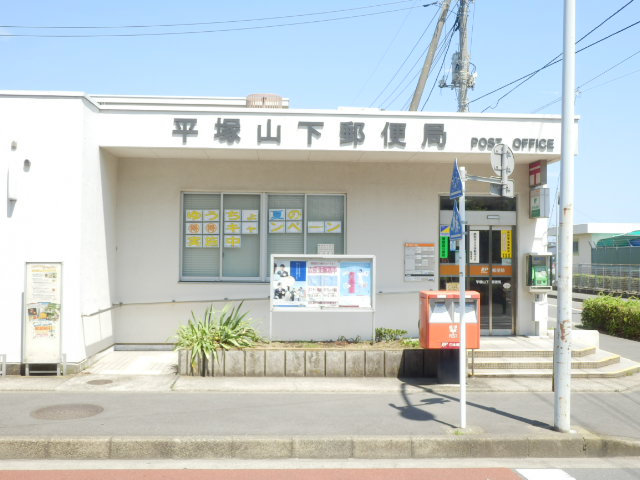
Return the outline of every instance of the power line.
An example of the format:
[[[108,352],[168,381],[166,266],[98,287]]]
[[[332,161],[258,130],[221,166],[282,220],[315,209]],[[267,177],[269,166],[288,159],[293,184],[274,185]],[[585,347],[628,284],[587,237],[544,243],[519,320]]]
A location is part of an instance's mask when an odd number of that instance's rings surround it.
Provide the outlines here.
[[[441,67],[437,73],[435,82],[437,82],[437,78],[442,70],[443,66],[446,61],[448,52],[451,42],[451,40],[456,31],[454,27],[444,35],[450,37],[446,40],[439,46],[433,61],[436,63],[440,61],[440,58],[442,58],[442,62]],[[404,93],[410,85],[415,83],[415,78],[419,76],[420,71],[418,70],[412,79],[411,82],[406,85],[400,93]],[[411,98],[408,98],[407,102],[403,106],[402,110],[406,110],[411,102]],[[422,108],[419,110],[422,110],[433,90],[434,86],[432,86],[429,95],[423,104]],[[399,94],[394,100],[394,101],[398,98]]]
[[[394,88],[381,103],[384,108],[386,108],[395,102],[398,98],[418,76],[420,72],[418,71],[400,91],[393,99],[389,100],[394,94],[403,84],[407,79],[409,75],[413,72],[418,64],[427,53],[429,47],[427,46],[413,64]],[[436,17],[438,13],[437,11],[414,47],[413,48],[405,60],[394,75],[392,79],[383,90],[383,92],[387,89],[389,85],[395,78],[411,55],[433,21]],[[452,14],[452,9],[447,16],[446,22],[448,21]],[[442,47],[441,45],[438,50],[441,51]],[[437,53],[437,58],[441,53]]]
[[[409,59],[419,44],[421,40],[427,32],[431,24],[436,17],[438,12],[436,11],[429,23],[425,28],[420,36],[413,46],[409,53],[405,58],[392,77],[381,91],[370,104],[372,107],[381,95],[382,96],[386,90],[393,81],[397,76],[405,64]]]
[[[500,87],[469,102],[469,104],[475,102],[522,80],[522,82],[497,100],[493,106],[489,106],[482,110],[483,112],[490,108],[496,108],[500,101],[524,83],[541,71],[561,61],[562,54],[559,54],[542,67],[530,73],[512,81]],[[611,14],[604,20],[580,38],[576,43],[576,45],[586,38],[592,33],[603,25],[612,18],[629,5],[636,0],[631,0]],[[576,51],[576,54],[593,46],[636,25],[640,22],[636,22],[603,38]]]
[[[599,74],[593,77],[578,87],[579,88],[581,88],[607,73],[615,68],[629,60],[640,53],[640,49],[634,53],[628,56],[619,62],[610,67]]]
[[[576,89],[576,93],[585,92],[597,87],[594,87],[584,90],[582,88],[597,79],[601,77],[615,68],[621,65],[640,53],[640,49],[634,53],[628,56],[619,62],[613,65],[580,85]],[[531,113],[536,113],[556,103],[562,99],[562,97],[560,97],[541,107],[539,107]],[[597,86],[602,86],[612,82],[612,81],[620,79],[638,71],[638,70],[621,76]]]
[[[521,83],[500,98],[491,108],[495,108],[500,100],[510,93],[522,84],[541,71],[562,61],[562,55],[558,55],[555,60],[549,62],[545,65],[534,71],[502,86],[469,102],[470,103],[474,102],[511,85],[521,80],[526,79]],[[640,20],[627,26],[584,47],[580,49],[576,50],[576,54],[588,49],[600,43],[601,42],[619,34],[632,27],[640,24]],[[488,106],[483,111],[489,108]]]
[[[640,68],[636,70],[632,71],[620,76],[614,78],[610,80],[600,84],[594,86],[584,90],[582,90],[582,93],[590,91],[596,88],[598,88],[609,84],[613,82],[629,76],[637,73],[640,72]]]
[[[263,21],[281,19],[320,15],[373,8],[403,3],[413,2],[416,0],[400,0],[398,1],[383,3],[367,6],[318,12],[280,16],[245,19],[227,20],[203,22],[162,24],[138,25],[102,26],[40,26],[18,25],[0,25],[1,28],[38,29],[127,29],[150,28],[190,26],[235,23]]]
[[[93,38],[116,37],[133,37],[156,36],[169,36],[227,32],[234,31],[242,31],[264,29],[302,25],[309,24],[325,23],[335,21],[373,16],[413,9],[420,7],[425,7],[436,4],[432,3],[408,7],[377,12],[348,16],[331,18],[287,23],[256,26],[240,27],[223,29],[174,32],[140,33],[100,34],[59,35],[27,34],[0,34],[0,37],[18,37],[41,38]]]
[[[390,97],[400,88],[403,83],[407,78],[411,72],[415,70],[423,56],[427,53],[428,47],[427,46],[420,57],[416,61],[409,71],[408,71],[400,82],[390,94],[389,94],[385,100],[386,103],[385,108],[389,107],[405,92],[410,85],[415,84],[416,79],[420,73],[420,69],[416,70],[412,78],[409,79],[409,80],[393,99],[389,100]],[[436,54],[435,60],[439,61],[440,56],[442,55],[443,45],[440,45]]]
[[[408,12],[399,26],[393,38],[389,43],[385,51],[377,63],[375,67],[360,89],[354,100],[354,103],[362,93],[373,77],[379,68],[382,62],[389,52],[392,46],[395,42],[404,25],[409,17],[410,12]],[[416,1],[412,0],[410,1]]]
[[[439,70],[435,78],[432,86],[427,97],[419,110],[423,111],[434,90],[436,85],[438,82],[438,78],[444,67],[445,63],[447,59],[447,55],[454,35],[455,35],[456,30],[452,29],[449,37],[447,43],[447,47],[445,51],[443,56],[441,65]]]

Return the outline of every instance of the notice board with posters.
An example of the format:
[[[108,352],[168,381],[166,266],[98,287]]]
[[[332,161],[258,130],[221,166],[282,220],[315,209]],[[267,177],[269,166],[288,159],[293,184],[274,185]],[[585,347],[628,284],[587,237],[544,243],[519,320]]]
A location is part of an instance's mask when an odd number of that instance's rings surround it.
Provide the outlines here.
[[[40,364],[59,363],[61,359],[61,303],[62,263],[34,263],[28,262],[25,268],[24,310],[23,321],[23,362],[27,364]]]
[[[375,308],[375,256],[329,255],[275,255],[271,256],[270,306],[272,311],[281,311],[295,309],[299,311],[338,310],[345,311],[373,312]]]
[[[404,281],[425,281],[433,283],[435,289],[436,259],[436,247],[435,243],[404,243]],[[443,241],[441,236],[440,250],[444,248]],[[446,248],[448,255],[449,244],[447,236]]]

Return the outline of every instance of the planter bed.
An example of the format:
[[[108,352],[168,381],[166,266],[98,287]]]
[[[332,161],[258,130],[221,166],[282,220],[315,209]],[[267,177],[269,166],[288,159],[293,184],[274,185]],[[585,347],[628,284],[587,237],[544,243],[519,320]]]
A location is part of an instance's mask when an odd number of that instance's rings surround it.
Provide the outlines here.
[[[321,348],[318,343],[311,348],[309,344],[301,343],[299,347],[280,348],[275,344],[265,347],[218,351],[218,359],[206,358],[205,376],[258,377],[421,377],[436,377],[438,353],[434,350],[410,348],[386,348],[377,344],[355,345],[350,343],[343,348]],[[190,350],[179,350],[178,373],[182,375],[201,375],[203,368],[201,359],[194,368],[190,363]]]

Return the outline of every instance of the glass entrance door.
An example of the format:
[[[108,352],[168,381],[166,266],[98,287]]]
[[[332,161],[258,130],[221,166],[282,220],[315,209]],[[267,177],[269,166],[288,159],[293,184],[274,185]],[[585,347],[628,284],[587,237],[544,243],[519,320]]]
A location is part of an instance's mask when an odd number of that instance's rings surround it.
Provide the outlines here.
[[[514,332],[513,283],[512,267],[513,249],[513,228],[509,226],[487,226],[469,225],[468,230],[468,253],[469,271],[468,289],[481,291],[481,332],[486,335],[509,335]]]
[[[514,333],[514,281],[512,260],[514,256],[512,245],[516,244],[513,237],[514,229],[510,226],[493,226],[471,225],[467,227],[467,277],[466,288],[480,292],[480,311],[481,333],[485,335],[510,335]],[[455,254],[445,260],[441,258],[440,274],[440,289],[458,289],[456,266],[447,264],[456,263]]]

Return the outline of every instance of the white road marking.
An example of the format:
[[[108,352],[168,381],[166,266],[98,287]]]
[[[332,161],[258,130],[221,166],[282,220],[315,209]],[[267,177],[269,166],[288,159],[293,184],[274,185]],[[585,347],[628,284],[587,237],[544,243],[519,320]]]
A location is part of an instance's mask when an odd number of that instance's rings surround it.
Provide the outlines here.
[[[571,476],[563,470],[557,469],[516,469],[517,472],[528,480],[575,480],[575,478]]]

